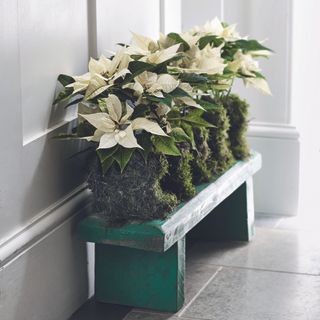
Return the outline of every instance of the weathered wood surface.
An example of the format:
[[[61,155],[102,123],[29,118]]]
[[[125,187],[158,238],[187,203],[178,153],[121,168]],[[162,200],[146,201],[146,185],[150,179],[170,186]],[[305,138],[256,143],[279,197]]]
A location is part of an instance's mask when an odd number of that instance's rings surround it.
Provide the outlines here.
[[[170,215],[166,220],[155,220],[143,223],[139,222],[127,224],[120,227],[112,227],[107,225],[101,217],[93,215],[86,217],[79,225],[79,231],[80,237],[87,241],[91,242],[123,246],[151,251],[164,252],[181,239],[196,225],[202,220],[216,207],[251,177],[256,172],[261,168],[261,155],[253,151],[251,157],[246,161],[239,161],[217,179],[210,183],[203,184],[197,187],[197,195],[189,201],[185,203],[181,203]]]
[[[161,253],[111,245],[97,244],[95,247],[95,298],[97,301],[151,309],[168,312],[177,312],[182,306],[184,302],[185,253],[185,238],[182,238],[166,252]]]

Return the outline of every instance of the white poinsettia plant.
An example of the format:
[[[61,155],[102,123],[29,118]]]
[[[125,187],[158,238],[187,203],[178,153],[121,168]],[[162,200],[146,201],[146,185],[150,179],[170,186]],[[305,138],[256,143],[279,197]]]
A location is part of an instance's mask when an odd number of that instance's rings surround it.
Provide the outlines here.
[[[121,46],[117,52],[109,57],[101,56],[98,60],[90,58],[87,74],[77,76],[60,75],[58,79],[64,88],[58,95],[54,103],[64,103],[66,107],[78,103],[78,124],[73,133],[62,137],[85,139],[95,144],[104,172],[108,170],[115,161],[123,171],[135,150],[140,152],[146,160],[149,153],[154,152],[174,156],[180,156],[179,143],[186,142],[194,147],[192,128],[213,126],[202,118],[203,113],[215,109],[230,93],[235,79],[242,79],[246,86],[251,86],[266,94],[271,94],[268,84],[261,72],[257,58],[271,56],[271,51],[260,42],[240,36],[235,25],[227,25],[216,18],[201,27],[196,27],[186,32],[163,34],[156,40],[133,33],[131,44]]]

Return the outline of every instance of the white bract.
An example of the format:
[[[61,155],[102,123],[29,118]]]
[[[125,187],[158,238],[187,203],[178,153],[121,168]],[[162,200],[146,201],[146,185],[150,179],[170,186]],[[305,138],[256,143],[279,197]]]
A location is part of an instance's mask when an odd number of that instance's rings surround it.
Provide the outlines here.
[[[133,113],[133,109],[126,102],[125,114],[123,114],[123,107],[121,102],[117,96],[111,94],[108,98],[101,99],[101,108],[107,112],[102,112],[90,114],[80,114],[80,116],[87,120],[90,124],[96,128],[93,136],[87,137],[87,141],[92,141],[99,142],[98,149],[108,149],[118,144],[126,148],[142,148],[138,143],[133,130],[145,130],[156,135],[166,136],[166,134],[156,122],[141,117],[133,120],[130,119]]]
[[[86,90],[85,96],[85,100],[91,99],[95,97],[108,88],[113,85],[115,80],[121,77],[124,77],[127,73],[131,73],[128,69],[128,65],[130,61],[130,56],[126,54],[124,49],[120,49],[114,56],[113,59],[109,59],[102,55],[98,60],[91,58],[88,66],[89,72],[83,75],[79,76],[73,76],[75,82],[71,84],[67,85],[67,87],[71,87],[74,89],[73,93],[75,93]]]
[[[126,88],[132,88],[135,92],[136,96],[140,96],[144,93],[158,97],[163,98],[163,92],[169,93],[176,89],[179,85],[179,81],[172,76],[168,74],[161,74],[159,75],[155,73],[145,71],[136,77],[134,79],[134,83],[131,83],[124,86]]]
[[[266,80],[262,78],[258,77],[254,78],[244,78],[243,80],[246,87],[253,87],[258,90],[262,93],[266,95],[272,95],[270,88]]]
[[[246,87],[250,86],[255,88],[264,94],[271,95],[271,91],[268,84],[266,80],[260,76],[260,69],[258,61],[254,60],[251,53],[243,54],[240,50],[234,56],[235,60],[228,64],[229,69],[234,72],[239,72],[244,76],[243,81]]]
[[[180,44],[173,45],[165,49],[160,48],[159,44],[152,39],[135,33],[133,33],[132,41],[133,43],[132,45],[126,48],[126,53],[130,55],[139,55],[143,56],[138,60],[145,62],[153,64],[158,64],[175,57],[180,46]]]
[[[228,26],[224,27],[221,21],[216,17],[212,20],[208,21],[202,26],[197,26],[193,28],[190,32],[190,33],[194,34],[203,35],[201,36],[208,34],[223,38],[228,41],[234,41],[242,38],[236,30],[236,26],[235,24]]]
[[[178,97],[174,99],[179,102],[179,101],[188,106],[194,107],[196,108],[203,109],[192,97],[194,94],[192,86],[188,83],[182,83],[179,85],[179,89],[180,88],[186,92],[189,96]]]
[[[262,70],[259,68],[259,64],[258,61],[254,60],[251,54],[244,54],[240,51],[238,51],[234,56],[234,61],[233,61],[228,64],[228,67],[231,71],[238,72],[246,76],[250,76],[254,77],[255,76],[255,72],[259,72]]]
[[[198,46],[194,46],[187,54],[188,57],[185,61],[189,64],[187,67],[188,71],[201,74],[202,73],[206,73],[211,75],[218,74],[222,74],[226,65],[223,58],[221,56],[221,52],[222,46],[216,47],[212,47],[208,44],[206,47],[201,50]]]

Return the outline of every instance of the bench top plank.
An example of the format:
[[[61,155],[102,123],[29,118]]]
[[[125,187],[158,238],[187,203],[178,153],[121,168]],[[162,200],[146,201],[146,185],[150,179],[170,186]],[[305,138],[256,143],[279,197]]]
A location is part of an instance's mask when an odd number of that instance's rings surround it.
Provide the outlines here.
[[[246,161],[238,161],[228,170],[213,182],[207,183],[197,186],[197,195],[187,202],[179,204],[171,214],[164,220],[156,220],[145,222],[132,222],[118,227],[114,226],[109,226],[99,215],[89,215],[80,222],[78,229],[81,238],[89,242],[101,243],[128,247],[151,251],[163,252],[167,250],[203,219],[218,205],[241,185],[250,177],[261,168],[261,155],[256,152],[252,152],[251,157]]]

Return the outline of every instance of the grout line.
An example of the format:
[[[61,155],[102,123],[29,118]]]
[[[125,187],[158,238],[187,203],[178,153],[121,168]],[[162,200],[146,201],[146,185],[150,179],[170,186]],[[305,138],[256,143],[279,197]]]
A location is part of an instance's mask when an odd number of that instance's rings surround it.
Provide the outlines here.
[[[177,315],[177,317],[181,317],[190,305],[195,301],[208,285],[217,275],[217,274],[224,268],[220,267],[218,269],[208,280],[198,292],[190,301],[187,305],[183,307],[183,308]]]
[[[277,229],[283,220],[283,218],[282,218],[280,219],[279,220],[274,226],[273,229]]]
[[[251,270],[264,272],[268,272],[279,273],[296,275],[309,276],[319,277],[320,275],[320,274],[302,273],[290,271],[286,271],[276,270],[265,269],[252,267],[232,266],[220,264],[219,265],[213,264],[205,264],[207,265],[216,266],[220,266],[221,268],[238,269]]]

